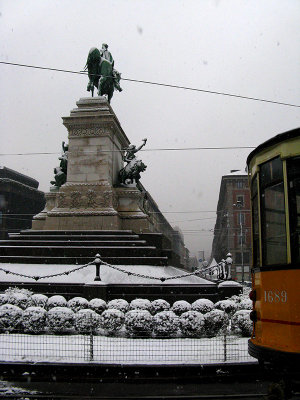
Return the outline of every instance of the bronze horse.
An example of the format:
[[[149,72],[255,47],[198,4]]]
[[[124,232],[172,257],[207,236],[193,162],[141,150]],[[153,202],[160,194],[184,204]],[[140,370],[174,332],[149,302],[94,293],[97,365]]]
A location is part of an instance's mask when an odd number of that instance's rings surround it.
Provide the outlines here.
[[[98,88],[98,96],[107,95],[108,101],[110,103],[115,88],[120,91],[122,90],[119,84],[121,77],[117,71],[113,69],[113,65],[109,61],[102,57],[100,52],[96,47],[92,47],[89,52],[85,68],[85,70],[88,69],[89,82],[87,87],[87,91],[91,91],[93,97],[94,93],[94,87]]]

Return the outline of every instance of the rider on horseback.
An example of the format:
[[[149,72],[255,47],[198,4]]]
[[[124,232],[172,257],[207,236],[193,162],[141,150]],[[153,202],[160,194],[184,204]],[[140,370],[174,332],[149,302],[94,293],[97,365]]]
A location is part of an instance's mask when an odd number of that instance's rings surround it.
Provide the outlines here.
[[[103,42],[101,50],[94,47],[90,49],[87,60],[86,65],[84,70],[88,69],[89,81],[87,88],[87,90],[92,92],[92,97],[94,90],[94,85],[98,90],[98,95],[100,96],[104,94],[108,94],[108,99],[109,103],[113,94],[114,88],[121,92],[122,90],[119,84],[121,78],[121,74],[113,68],[114,64],[113,58],[111,54],[108,50],[108,45]]]

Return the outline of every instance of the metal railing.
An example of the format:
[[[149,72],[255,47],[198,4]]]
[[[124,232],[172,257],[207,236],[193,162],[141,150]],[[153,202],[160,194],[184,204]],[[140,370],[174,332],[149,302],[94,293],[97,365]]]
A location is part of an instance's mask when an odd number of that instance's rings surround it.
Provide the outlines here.
[[[46,334],[38,335],[19,333],[2,333],[0,337],[0,361],[45,362],[93,362],[101,364],[182,364],[186,365],[257,361],[247,354],[248,338],[225,334],[211,338],[139,338],[108,336],[100,336],[92,334],[82,335],[62,335]]]

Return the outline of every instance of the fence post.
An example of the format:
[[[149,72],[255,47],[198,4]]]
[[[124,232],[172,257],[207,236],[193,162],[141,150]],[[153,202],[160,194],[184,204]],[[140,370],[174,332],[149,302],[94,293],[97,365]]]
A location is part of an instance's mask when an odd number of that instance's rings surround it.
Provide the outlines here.
[[[89,361],[93,361],[94,359],[94,347],[93,332],[92,315],[90,315],[90,326],[89,343]]]
[[[94,347],[93,334],[91,330],[89,337],[90,338],[89,343],[89,361],[93,361],[94,359]]]
[[[228,361],[227,360],[227,334],[225,330],[224,335],[224,339],[223,343],[224,347],[224,362]]]

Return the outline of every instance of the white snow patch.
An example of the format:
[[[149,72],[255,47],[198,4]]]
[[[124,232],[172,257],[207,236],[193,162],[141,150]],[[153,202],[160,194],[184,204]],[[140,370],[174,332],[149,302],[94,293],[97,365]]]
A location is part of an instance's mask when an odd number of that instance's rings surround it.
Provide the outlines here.
[[[242,287],[242,285],[235,281],[225,281],[221,283],[217,286],[220,287],[225,287],[229,286],[227,287],[231,286]]]
[[[138,277],[121,272],[104,265],[100,267],[101,282],[94,282],[95,274],[96,270],[94,264],[83,269],[69,274],[68,276],[64,275],[39,280],[38,282],[71,283],[91,283],[99,285],[109,283],[123,284],[134,283],[147,283],[168,285],[179,284],[202,284],[215,286],[214,282],[195,276],[174,279],[163,282],[149,278]],[[71,270],[77,267],[76,265],[66,265],[32,264],[0,264],[0,267],[13,272],[34,276],[40,276],[59,273],[63,273]],[[140,274],[158,278],[166,278],[184,274],[189,272],[170,266],[133,265],[119,265],[116,267],[128,272]],[[0,270],[0,279],[4,282],[30,282],[36,284],[33,279],[21,277],[5,273]]]

